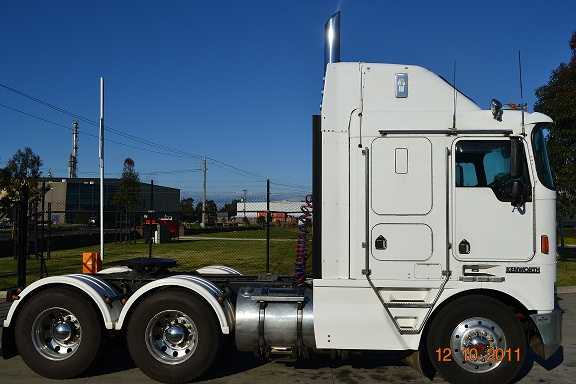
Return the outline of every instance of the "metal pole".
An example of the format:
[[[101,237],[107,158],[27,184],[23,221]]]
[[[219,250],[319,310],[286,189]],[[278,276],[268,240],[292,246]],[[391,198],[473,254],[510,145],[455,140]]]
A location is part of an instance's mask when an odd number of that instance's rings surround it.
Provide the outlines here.
[[[201,224],[203,228],[206,226],[206,210],[207,188],[207,167],[206,158],[204,158],[203,161],[203,194],[202,215],[202,222]]]
[[[45,222],[45,204],[46,184],[43,180],[41,189],[42,193],[41,198],[41,211],[42,215],[41,224],[41,241],[42,253],[44,256],[45,244],[45,228],[44,230]]]
[[[100,258],[103,263],[104,256],[104,81],[103,77],[100,77],[100,107],[99,130],[99,154],[100,188]]]
[[[51,259],[51,234],[52,236],[51,229],[52,221],[51,217],[52,211],[52,207],[51,202],[48,202],[48,214],[47,212],[48,220],[48,229],[47,227],[48,232],[47,241],[47,251],[46,249],[47,254],[46,255],[47,259]]]
[[[267,193],[267,197],[266,220],[266,273],[270,273],[270,217],[271,219],[270,210],[270,181],[268,178],[266,182]]]
[[[38,259],[39,253],[39,246],[38,217],[38,202],[35,198],[31,205],[30,214],[30,218],[33,226],[34,236],[34,252],[36,259]]]
[[[19,209],[18,242],[19,246],[18,249],[18,261],[17,266],[18,274],[18,281],[17,283],[19,287],[26,287],[26,282],[28,245],[28,241],[27,237],[28,233],[28,186],[26,183],[21,190]]]
[[[45,181],[42,182],[41,211],[42,218],[41,221],[41,245],[40,258],[41,256],[40,265],[40,273],[41,277],[47,276],[46,259],[45,251],[46,249],[45,224],[45,202],[46,186]]]
[[[246,218],[246,203],[247,193],[247,189],[243,189],[243,216],[245,220]]]
[[[150,224],[149,227],[149,253],[148,255],[150,259],[152,256],[152,244],[154,240],[153,236],[154,232],[153,230],[155,223],[154,225],[153,220],[154,214],[153,216],[154,206],[154,182],[155,181],[151,180],[150,187],[150,206],[149,215],[148,219]]]

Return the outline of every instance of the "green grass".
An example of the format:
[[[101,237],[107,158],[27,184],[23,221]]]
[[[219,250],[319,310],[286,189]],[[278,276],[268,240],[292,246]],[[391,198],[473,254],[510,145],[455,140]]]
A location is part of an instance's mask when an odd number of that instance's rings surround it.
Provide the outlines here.
[[[572,286],[576,285],[576,260],[563,260],[558,262],[557,269],[557,286]]]
[[[189,235],[185,237],[204,237],[227,238],[238,238],[261,239],[266,239],[266,231],[263,229],[258,229],[256,230],[234,231],[226,232],[204,233]],[[271,227],[270,232],[270,237],[272,240],[277,239],[297,239],[298,231],[297,227]],[[310,234],[308,238],[312,238]]]
[[[206,265],[226,265],[237,269],[246,274],[254,274],[265,271],[266,242],[260,240],[248,241],[204,240],[180,240],[153,246],[153,256],[175,259],[178,263],[177,270],[193,270]],[[292,274],[295,257],[295,241],[273,241],[281,239],[296,239],[298,230],[294,227],[272,227],[271,232],[270,256],[271,272],[281,274]],[[81,253],[88,251],[98,251],[99,246],[93,246],[52,252],[51,259],[46,261],[49,275],[81,272]],[[118,264],[125,260],[136,257],[148,257],[148,245],[142,242],[134,243],[107,243],[105,252],[104,267]],[[557,272],[558,286],[576,285],[576,260],[564,259],[558,263]],[[199,237],[258,239],[264,239],[266,235],[264,230],[252,230],[248,231],[225,232],[193,235]],[[16,272],[16,261],[11,258],[0,258],[0,275],[7,273]],[[39,278],[39,262],[31,258],[28,262],[28,283]],[[16,277],[0,277],[0,290],[16,285]],[[576,238],[571,239],[576,245]]]
[[[175,259],[178,263],[176,270],[189,271],[208,265],[226,265],[237,269],[245,274],[256,274],[265,270],[266,242],[261,240],[245,241],[211,240],[175,240],[170,242],[153,246],[153,256]],[[53,251],[47,265],[49,275],[81,272],[81,252],[95,252],[99,250],[99,245],[91,246],[67,250]],[[296,241],[271,241],[270,248],[270,256],[271,272],[279,274],[293,274]],[[104,267],[117,265],[123,261],[131,258],[148,256],[148,245],[141,242],[136,243],[107,243],[105,249]],[[265,232],[260,230],[197,235],[203,237],[221,237],[230,238],[261,239],[265,238]],[[271,234],[271,239],[296,239],[297,233],[295,229],[286,229],[274,228]],[[0,274],[16,272],[16,261],[11,258],[0,258]],[[28,283],[39,278],[39,262],[31,258],[28,262]],[[16,276],[0,278],[0,290],[16,285]]]

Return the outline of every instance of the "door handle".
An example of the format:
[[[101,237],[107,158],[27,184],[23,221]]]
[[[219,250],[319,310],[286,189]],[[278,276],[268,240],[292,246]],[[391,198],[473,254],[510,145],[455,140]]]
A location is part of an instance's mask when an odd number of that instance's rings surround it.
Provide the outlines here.
[[[471,247],[469,242],[465,239],[464,239],[459,243],[458,248],[460,254],[470,254]]]
[[[380,250],[385,250],[387,247],[387,241],[385,237],[381,235],[377,237],[375,241],[375,249]]]

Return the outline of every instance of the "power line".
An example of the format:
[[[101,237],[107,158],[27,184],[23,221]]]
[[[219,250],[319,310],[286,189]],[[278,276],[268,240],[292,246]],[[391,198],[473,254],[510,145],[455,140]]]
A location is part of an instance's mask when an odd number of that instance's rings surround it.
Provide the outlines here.
[[[4,108],[11,111],[16,112],[34,119],[56,126],[63,128],[67,130],[72,130],[72,128],[65,125],[47,119],[24,111],[17,108],[12,107],[2,103],[0,103],[0,107]],[[177,156],[172,153],[164,152],[157,151],[153,149],[140,147],[110,139],[104,140],[112,143],[147,152],[151,152],[167,156]],[[99,137],[97,135],[87,132],[83,131],[83,134],[97,139]],[[182,156],[178,156],[179,158],[183,158]]]
[[[89,122],[95,125],[98,125],[98,122],[90,119],[84,116],[74,113],[38,98],[19,90],[2,83],[0,83],[0,87],[1,87],[11,92],[15,93],[28,99],[43,105],[58,112],[66,114],[75,118]]]
[[[285,183],[272,182],[271,180],[271,184],[288,188],[304,190],[310,190],[311,188],[309,186],[299,185],[283,184]]]
[[[24,92],[0,82],[0,87],[35,102],[45,106],[53,110],[72,117],[86,122],[94,126],[98,126],[98,122],[83,115],[71,111]],[[182,155],[191,156],[194,158],[202,158],[201,155],[192,154],[173,148],[133,135],[113,128],[109,124],[104,127],[111,132],[134,141],[136,141],[149,146],[162,148],[170,152],[178,152]]]
[[[266,177],[251,171],[246,170],[232,164],[218,160],[212,157],[191,153],[146,139],[111,127],[110,125],[106,125],[105,129],[115,134],[125,138],[153,148],[154,149],[145,149],[128,144],[107,139],[107,141],[121,145],[160,154],[182,158],[188,157],[196,159],[205,159],[222,168],[227,168],[245,177],[254,177],[265,181]],[[86,122],[93,125],[98,126],[98,122],[80,114],[71,111],[34,96],[10,86],[0,83],[0,87],[35,102],[45,106],[53,110]],[[64,127],[64,126],[16,109],[5,106],[7,108],[44,121]],[[302,186],[284,184],[284,186],[300,187]],[[155,148],[161,149],[167,152],[158,152]],[[96,136],[86,132],[83,133],[89,136]],[[67,126],[66,129],[71,129]]]

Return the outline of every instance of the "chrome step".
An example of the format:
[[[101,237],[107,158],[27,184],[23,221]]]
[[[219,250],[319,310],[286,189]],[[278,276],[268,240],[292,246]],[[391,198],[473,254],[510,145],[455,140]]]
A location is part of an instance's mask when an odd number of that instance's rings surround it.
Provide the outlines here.
[[[392,301],[390,302],[385,302],[385,305],[390,308],[431,308],[433,303],[429,303],[417,301]]]

